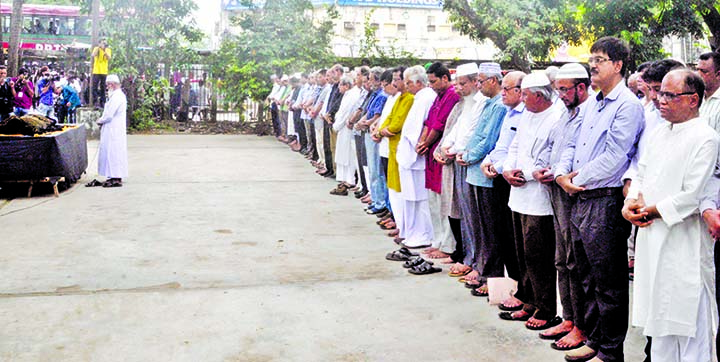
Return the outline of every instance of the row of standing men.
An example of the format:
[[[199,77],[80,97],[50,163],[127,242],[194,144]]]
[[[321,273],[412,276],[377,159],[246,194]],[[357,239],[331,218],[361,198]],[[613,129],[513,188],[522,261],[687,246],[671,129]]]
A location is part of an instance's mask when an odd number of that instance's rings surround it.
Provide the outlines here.
[[[565,64],[556,74],[503,72],[497,63],[465,64],[458,67],[454,78],[443,64],[385,69],[360,67],[349,77],[340,65],[316,72],[307,80],[281,78],[268,99],[274,104],[275,135],[312,161],[320,175],[337,178],[338,185],[330,194],[347,195],[349,189],[369,204],[365,212],[382,217],[379,223],[402,247],[386,256],[391,260],[401,260],[412,274],[429,274],[441,271],[430,261],[414,255],[409,249],[424,248],[425,257],[451,264],[450,275],[461,276],[474,295],[489,295],[487,279],[507,276],[517,282],[517,291],[500,304],[500,319],[524,322],[527,329],[542,330],[539,338],[555,340],[550,347],[564,352],[567,361],[623,361],[629,313],[628,246],[633,224],[638,226],[632,322],[648,335],[648,361],[711,361],[713,333],[717,328],[717,304],[711,301],[715,286],[712,256],[713,236],[720,236],[718,201],[720,181],[717,164],[718,135],[713,127],[720,116],[720,95],[716,95],[720,70],[720,55],[703,55],[697,73],[666,59],[653,63],[643,72],[648,107],[626,86],[624,78],[630,54],[627,45],[617,38],[605,37],[592,44],[588,70],[580,64]],[[556,290],[559,290],[562,317],[557,316]]]

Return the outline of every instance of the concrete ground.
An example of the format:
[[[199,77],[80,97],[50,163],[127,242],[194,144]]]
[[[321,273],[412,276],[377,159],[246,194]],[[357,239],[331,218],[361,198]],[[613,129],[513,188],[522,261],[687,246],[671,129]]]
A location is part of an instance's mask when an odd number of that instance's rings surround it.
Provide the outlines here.
[[[383,256],[395,246],[354,198],[328,195],[335,182],[316,176],[307,161],[270,137],[242,136],[133,136],[129,138],[130,175],[122,189],[85,188],[81,185],[95,177],[97,141],[89,144],[90,169],[82,180],[55,199],[51,194],[0,200],[0,271],[0,361],[529,361],[563,361],[563,356],[518,322],[500,321],[496,309],[444,273],[418,277],[410,275],[396,262],[386,261]],[[627,361],[641,361],[644,338],[632,327],[625,345]]]

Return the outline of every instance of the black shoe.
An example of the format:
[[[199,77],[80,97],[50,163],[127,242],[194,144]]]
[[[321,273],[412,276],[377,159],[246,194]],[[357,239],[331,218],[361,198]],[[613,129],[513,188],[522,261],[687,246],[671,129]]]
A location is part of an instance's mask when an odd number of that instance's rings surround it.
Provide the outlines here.
[[[379,218],[383,218],[391,213],[390,212],[388,209],[386,209],[382,211],[374,214],[375,216]]]
[[[361,190],[359,191],[354,193],[355,198],[358,199],[359,199],[367,195],[368,193],[368,191],[366,190]]]

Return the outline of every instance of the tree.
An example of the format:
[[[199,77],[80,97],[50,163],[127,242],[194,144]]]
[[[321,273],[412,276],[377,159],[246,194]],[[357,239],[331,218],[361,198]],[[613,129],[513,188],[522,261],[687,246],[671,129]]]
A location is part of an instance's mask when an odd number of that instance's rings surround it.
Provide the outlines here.
[[[546,60],[550,54],[548,50],[558,45],[565,40],[564,34],[570,33],[566,28],[566,24],[560,20],[566,12],[566,2],[559,0],[518,0],[514,1],[494,0],[476,0],[471,3],[466,0],[448,0],[443,3],[444,10],[449,12],[451,21],[459,28],[462,33],[477,41],[491,40],[501,52],[497,56],[497,60],[512,68],[528,71],[533,60]]]
[[[636,62],[657,59],[664,56],[662,52],[662,39],[669,35],[690,35],[701,37],[703,33],[701,15],[712,32],[713,22],[720,36],[720,16],[717,12],[718,0],[637,0],[631,1],[611,0],[519,0],[512,2],[485,0],[477,0],[470,3],[466,0],[447,0],[443,6],[451,15],[451,19],[462,32],[479,41],[489,39],[501,50],[498,60],[510,66],[527,71],[533,61],[547,60],[549,50],[566,41],[576,44],[583,40],[591,42],[603,36],[615,36],[625,40],[630,44],[633,58],[629,65],[632,70]]]
[[[108,37],[113,53],[111,64],[113,71],[123,74],[155,74],[158,64],[163,64],[167,67],[188,64],[197,63],[197,54],[191,48],[192,44],[202,39],[203,35],[189,16],[197,7],[193,0],[102,0],[105,16],[100,23],[101,33]]]
[[[13,0],[12,13],[11,17],[9,49],[8,70],[8,75],[16,75],[18,70],[19,54],[19,49],[20,45],[19,43],[21,27],[22,27],[22,10],[23,0]]]
[[[267,0],[260,8],[249,1],[243,2],[247,9],[232,20],[239,30],[237,35],[226,34],[219,50],[213,57],[213,75],[221,80],[220,90],[225,93],[225,100],[235,106],[240,106],[245,99],[261,100],[265,98],[271,89],[269,78],[271,74],[280,74],[310,70],[321,65],[327,65],[333,62],[334,57],[330,51],[329,43],[333,25],[332,20],[338,15],[333,8],[329,8],[326,16],[316,19],[311,15],[313,7],[309,0]]]

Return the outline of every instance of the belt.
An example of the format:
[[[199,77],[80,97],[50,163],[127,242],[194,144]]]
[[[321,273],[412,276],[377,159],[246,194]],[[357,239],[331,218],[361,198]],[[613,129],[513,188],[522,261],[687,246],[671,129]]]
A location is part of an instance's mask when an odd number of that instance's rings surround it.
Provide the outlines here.
[[[605,188],[602,188],[580,191],[577,195],[579,199],[584,200],[597,198],[611,196],[622,196],[623,187],[609,187]]]

